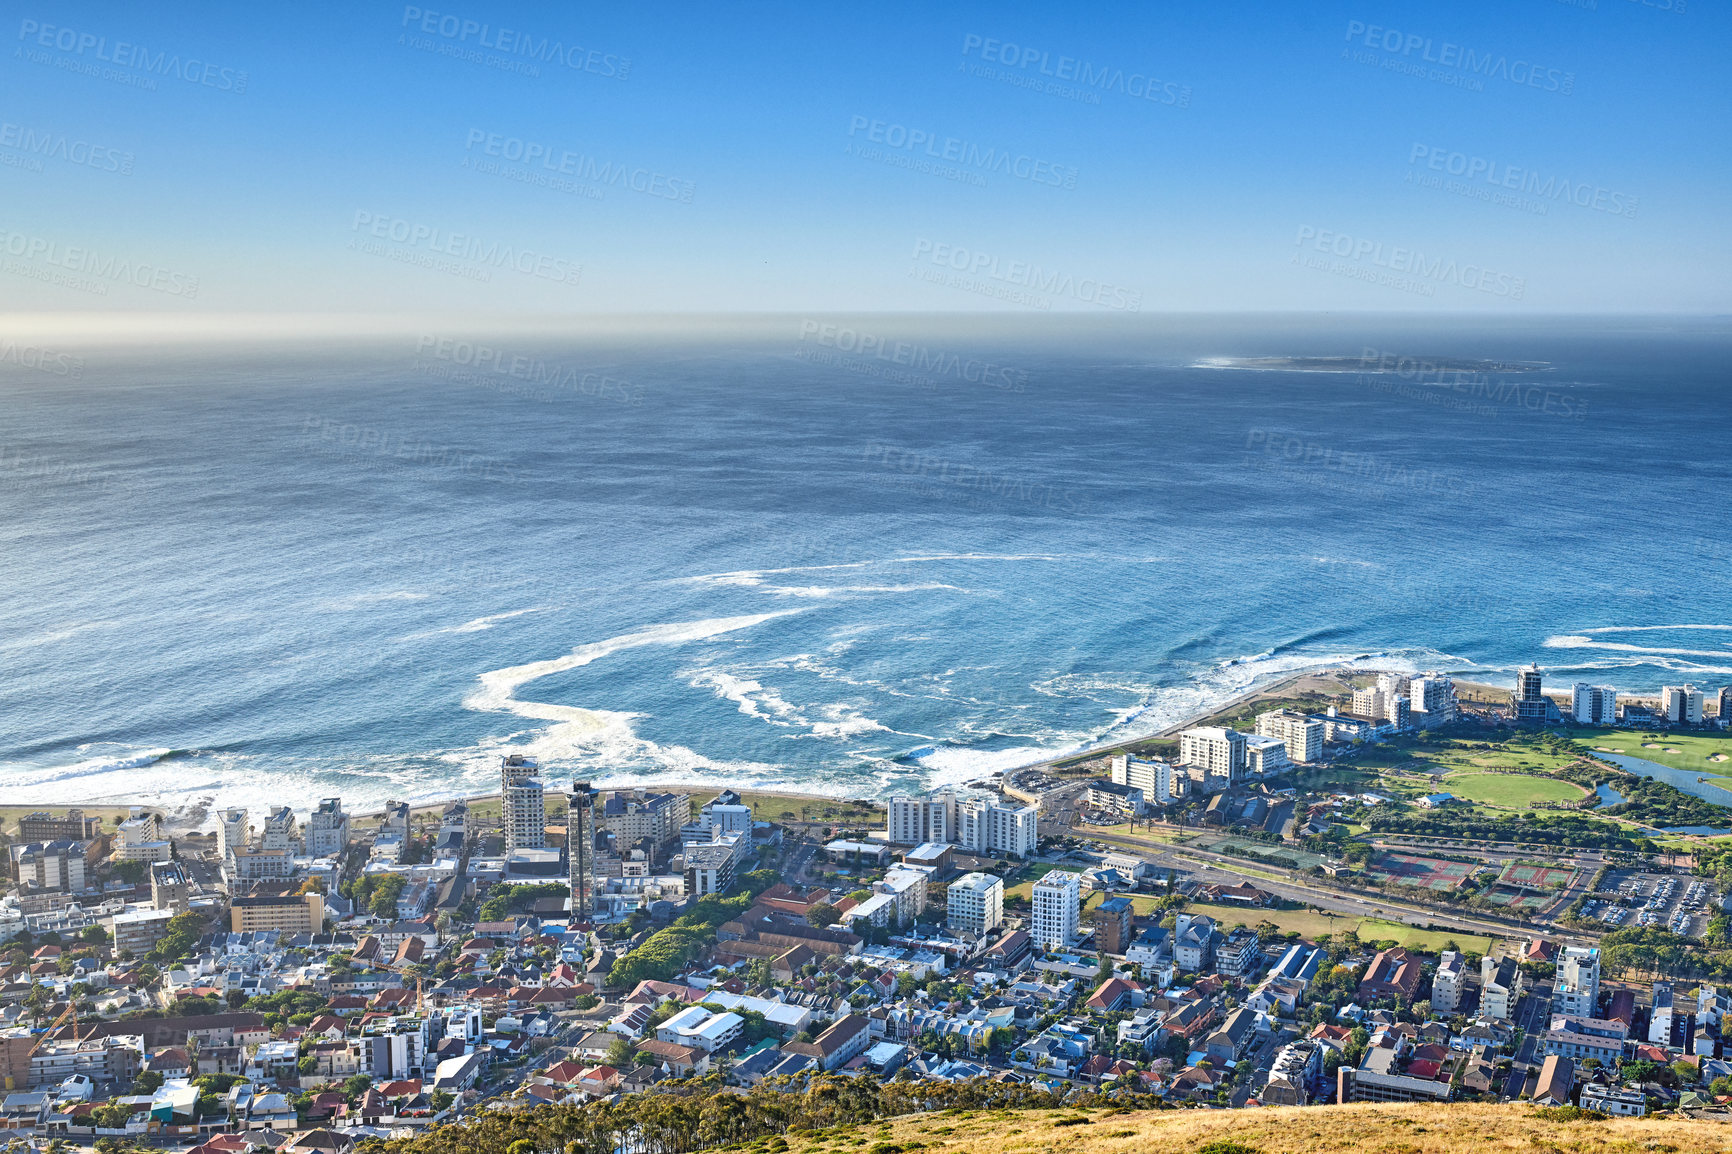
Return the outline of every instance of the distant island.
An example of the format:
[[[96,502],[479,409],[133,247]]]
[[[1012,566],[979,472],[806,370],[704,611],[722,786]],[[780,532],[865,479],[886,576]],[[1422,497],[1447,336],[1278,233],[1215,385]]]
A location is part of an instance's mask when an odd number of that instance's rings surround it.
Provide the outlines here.
[[[1352,356],[1286,356],[1244,357],[1232,356],[1203,358],[1193,363],[1192,368],[1292,371],[1322,373],[1381,373],[1410,376],[1469,373],[1478,374],[1498,373],[1503,374],[1546,372],[1552,367],[1548,362],[1530,361],[1515,361],[1446,357],[1398,357],[1367,349],[1363,354]]]

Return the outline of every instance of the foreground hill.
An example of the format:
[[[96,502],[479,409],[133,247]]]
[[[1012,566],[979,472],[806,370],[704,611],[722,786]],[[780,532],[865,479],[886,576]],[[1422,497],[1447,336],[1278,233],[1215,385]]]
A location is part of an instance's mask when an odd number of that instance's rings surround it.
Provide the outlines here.
[[[1732,1150],[1732,1124],[1679,1117],[1648,1119],[1604,1118],[1574,1110],[1550,1111],[1529,1106],[1458,1103],[1446,1105],[1352,1105],[1343,1107],[1130,1111],[1087,1109],[945,1111],[813,1132],[791,1129],[785,1136],[742,1147],[793,1154],[1097,1154],[1331,1154],[1344,1151],[1371,1154],[1559,1154],[1724,1154]]]

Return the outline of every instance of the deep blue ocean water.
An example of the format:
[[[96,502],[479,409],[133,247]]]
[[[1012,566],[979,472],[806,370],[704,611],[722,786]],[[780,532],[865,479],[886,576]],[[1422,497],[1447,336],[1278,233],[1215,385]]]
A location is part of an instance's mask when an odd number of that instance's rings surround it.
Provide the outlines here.
[[[68,804],[126,797],[300,806],[339,793],[353,805],[487,791],[504,749],[542,755],[560,779],[774,784],[857,796],[959,780],[1104,736],[1150,732],[1288,670],[1351,661],[1368,668],[1433,668],[1505,684],[1516,665],[1539,660],[1551,686],[1586,679],[1630,690],[1732,681],[1728,325],[1705,323],[1146,318],[1132,326],[1082,319],[934,320],[794,317],[574,337],[496,336],[484,364],[456,331],[368,341],[86,350],[76,378],[0,362],[0,798]],[[1365,352],[1532,363],[1527,373],[1206,368],[1211,357],[1364,357]]]

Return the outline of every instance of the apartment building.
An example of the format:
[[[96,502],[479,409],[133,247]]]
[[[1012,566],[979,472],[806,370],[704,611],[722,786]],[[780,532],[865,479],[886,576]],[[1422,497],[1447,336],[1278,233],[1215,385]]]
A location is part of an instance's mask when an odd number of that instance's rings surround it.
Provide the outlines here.
[[[1064,949],[1074,943],[1078,933],[1080,909],[1080,880],[1077,874],[1054,869],[1034,884],[1032,892],[1031,938],[1038,947],[1049,950]]]
[[[975,871],[949,884],[946,896],[946,910],[948,923],[955,929],[969,931],[982,938],[1003,923],[1003,882],[998,877]]]
[[[72,808],[59,817],[45,811],[37,811],[19,819],[19,841],[25,843],[65,841],[91,841],[101,836],[101,818],[85,817],[82,809]]]
[[[166,934],[168,924],[175,915],[173,910],[130,907],[107,918],[105,927],[113,940],[113,948],[117,956],[124,952],[135,958],[141,958]]]
[[[1410,679],[1409,686],[1412,724],[1423,729],[1453,723],[1458,717],[1459,707],[1456,689],[1451,678],[1438,672],[1428,672]]]
[[[1177,797],[1173,766],[1163,759],[1143,758],[1122,754],[1111,758],[1110,778],[1113,783],[1141,790],[1145,803],[1153,805],[1167,805]]]
[[[234,898],[231,903],[231,931],[239,933],[257,931],[284,931],[292,933],[317,933],[323,931],[325,911],[322,894],[310,893],[296,896],[259,896]]]
[[[1321,760],[1325,736],[1323,722],[1297,711],[1283,709],[1262,713],[1256,718],[1255,731],[1257,735],[1279,739],[1285,744],[1288,756],[1295,763],[1313,763]]]
[[[1005,804],[995,797],[973,796],[959,799],[952,790],[940,790],[924,798],[901,796],[890,799],[887,829],[890,843],[901,845],[953,844],[976,853],[1024,857],[1034,852],[1039,841],[1036,807]]]
[[[247,845],[249,833],[248,814],[244,808],[229,808],[220,812],[218,822],[218,855],[226,861],[238,849]]]
[[[1244,735],[1226,727],[1196,727],[1180,733],[1180,764],[1203,772],[1208,789],[1221,788],[1244,777],[1247,762]]]
[[[1460,1007],[1466,984],[1466,972],[1465,959],[1460,952],[1452,950],[1443,953],[1433,978],[1432,995],[1431,999],[1434,1011],[1440,1014],[1453,1014]]]
[[[325,798],[309,816],[306,833],[306,849],[312,857],[340,856],[346,851],[350,838],[350,818],[343,810],[341,798]]]
[[[1693,685],[1687,684],[1680,686],[1664,686],[1662,692],[1662,713],[1667,721],[1676,724],[1700,725],[1704,714],[1704,692]]]
[[[1591,1019],[1597,1017],[1597,1003],[1600,981],[1600,959],[1598,949],[1593,947],[1566,946],[1558,960],[1552,1002],[1552,1013]]]
[[[189,882],[180,862],[170,861],[152,864],[150,874],[151,902],[154,909],[177,914],[188,912],[189,907]]]
[[[537,760],[519,754],[510,754],[501,758],[501,802],[505,844],[507,851],[546,848],[546,812],[543,786],[539,776],[540,769]]]
[[[1580,725],[1613,725],[1617,719],[1617,692],[1612,686],[1594,686],[1587,683],[1576,683],[1572,692],[1572,718]]]
[[[272,807],[261,828],[260,848],[269,851],[285,851],[292,854],[296,847],[297,824],[292,810],[287,806]]]
[[[1515,1006],[1519,1001],[1525,980],[1514,958],[1495,960],[1488,955],[1481,959],[1481,990],[1480,1013],[1488,1017],[1507,1020],[1512,1019]]]
[[[690,817],[690,796],[683,793],[665,793],[634,789],[608,793],[596,815],[597,826],[613,833],[621,847],[629,847],[647,838],[656,849],[681,838],[681,829]],[[709,808],[710,829],[719,828],[724,832],[749,834],[752,820],[749,806],[727,806],[719,816],[714,807]]]

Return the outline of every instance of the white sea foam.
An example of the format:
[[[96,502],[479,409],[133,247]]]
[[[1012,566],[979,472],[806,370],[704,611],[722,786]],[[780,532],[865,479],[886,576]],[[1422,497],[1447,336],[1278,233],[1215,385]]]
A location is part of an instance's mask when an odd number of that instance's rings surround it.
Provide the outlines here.
[[[1714,624],[1684,624],[1678,625],[1611,626],[1591,628],[1582,630],[1584,634],[1673,630],[1692,631],[1732,631],[1732,625]]]
[[[433,631],[436,634],[450,633],[454,634],[479,632],[491,629],[499,622],[534,613],[544,611],[546,607],[533,607],[524,609],[479,617],[459,625]]]
[[[766,621],[800,612],[788,611],[658,625],[577,647],[562,657],[538,661],[483,673],[478,679],[481,687],[464,699],[465,707],[480,711],[504,712],[527,718],[555,723],[523,745],[513,745],[513,750],[541,758],[549,765],[574,762],[588,767],[592,759],[607,759],[617,763],[650,762],[675,773],[730,768],[679,746],[659,746],[636,736],[631,724],[638,714],[522,700],[515,696],[516,690],[535,680],[580,668],[617,652],[649,645],[678,645],[756,626]],[[498,740],[481,744],[477,751],[491,759],[502,745]],[[756,763],[743,763],[731,768],[762,770]]]
[[[1546,638],[1543,644],[1548,648],[1571,649],[1594,649],[1607,651],[1656,656],[1696,657],[1732,659],[1732,651],[1688,649],[1682,648],[1646,646],[1622,642],[1600,641],[1586,635],[1557,635]]]
[[[50,644],[71,638],[87,631],[112,628],[120,623],[112,621],[98,621],[74,624],[45,633],[0,643],[0,650],[29,648]]]

